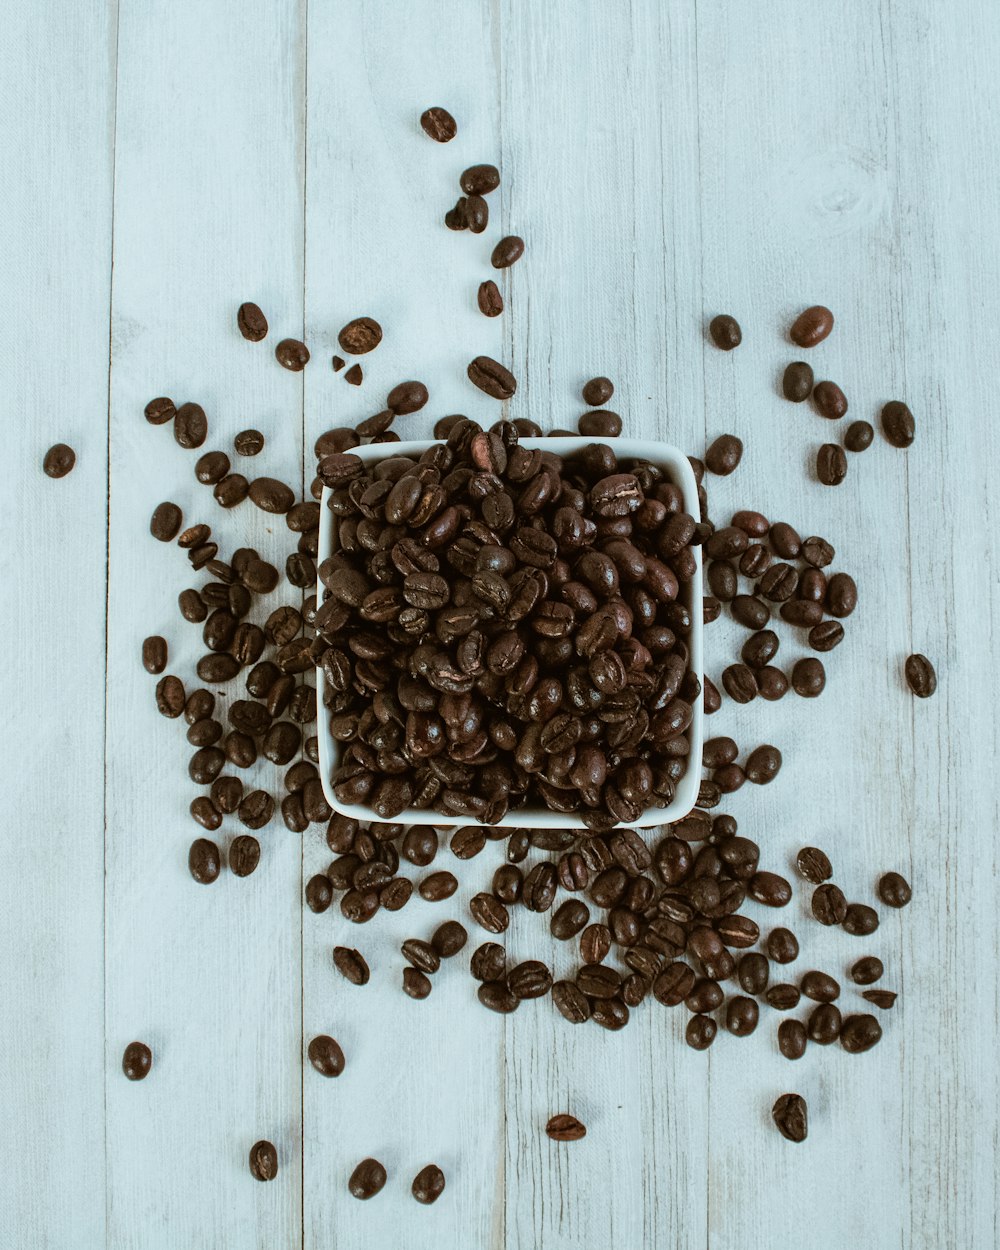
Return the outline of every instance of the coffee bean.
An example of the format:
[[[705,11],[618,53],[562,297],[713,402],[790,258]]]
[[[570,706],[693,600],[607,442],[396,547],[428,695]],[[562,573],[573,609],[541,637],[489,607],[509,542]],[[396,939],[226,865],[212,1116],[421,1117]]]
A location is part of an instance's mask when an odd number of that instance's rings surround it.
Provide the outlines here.
[[[548,861],[544,861],[532,868],[525,879],[522,894],[522,902],[530,912],[544,912],[550,909],[555,897],[558,881],[555,865]],[[597,887],[597,882],[591,890],[592,898]]]
[[[440,957],[431,945],[424,940],[411,938],[403,942],[401,949],[404,956],[412,966],[425,973],[432,974],[440,968]]]
[[[193,450],[201,446],[207,437],[208,425],[206,414],[199,404],[189,401],[177,409],[174,419],[174,436],[177,443],[183,448]]]
[[[124,1075],[131,1081],[143,1080],[149,1074],[152,1064],[152,1053],[148,1045],[139,1041],[134,1041],[127,1045],[123,1053],[122,1068]]]
[[[813,649],[824,653],[829,651],[841,643],[844,636],[844,627],[837,621],[824,621],[811,627],[807,637],[809,644]]]
[[[483,314],[488,317],[495,317],[501,314],[504,308],[504,302],[501,294],[494,280],[487,280],[480,284],[477,297],[478,307]]]
[[[755,596],[739,594],[732,598],[730,609],[735,620],[746,628],[757,631],[763,629],[770,620],[770,610],[764,602]]]
[[[778,1011],[788,1011],[796,1008],[800,1000],[800,991],[795,985],[784,983],[774,985],[766,990],[765,998],[769,1006]]]
[[[586,905],[581,900],[571,899],[566,901],[553,913],[550,923],[550,928],[553,935],[557,940],[564,941],[576,936],[588,924],[590,912]]]
[[[548,993],[552,985],[552,976],[547,966],[539,960],[528,960],[516,965],[508,974],[507,979],[508,989],[520,1000],[539,998]]]
[[[282,514],[287,513],[294,503],[294,494],[288,486],[276,479],[264,477],[253,480],[249,487],[249,496],[252,502],[263,511],[275,514]]]
[[[874,436],[874,429],[868,421],[859,420],[851,423],[848,428],[844,438],[844,445],[847,450],[856,453],[866,450],[872,443]]]
[[[239,307],[237,315],[238,328],[243,337],[249,341],[254,342],[262,341],[266,337],[268,330],[268,324],[264,314],[256,304],[251,302],[246,302]]]
[[[780,907],[787,905],[792,896],[791,886],[786,879],[775,873],[760,871],[752,876],[748,884],[748,893],[754,900],[767,906]]]
[[[904,907],[910,902],[912,895],[912,890],[906,879],[896,872],[888,872],[881,876],[878,883],[878,896],[885,905],[898,909]]]
[[[807,880],[814,884],[819,885],[829,880],[832,875],[832,866],[830,860],[823,851],[813,847],[805,847],[800,850],[796,858],[796,865],[801,875]]]
[[[231,466],[229,458],[223,451],[215,451],[203,454],[195,464],[195,474],[198,481],[203,484],[215,484],[228,474]]]
[[[882,1030],[878,1021],[874,1016],[867,1014],[857,1014],[846,1017],[843,1021],[839,1035],[841,1044],[844,1050],[851,1054],[863,1053],[871,1049],[881,1040]]]
[[[488,164],[481,164],[469,167],[462,174],[460,178],[461,189],[468,195],[486,195],[495,190],[500,184],[500,175],[496,167]]]
[[[708,677],[704,677],[703,707],[705,715],[710,715],[717,711],[721,705],[721,697],[718,690]]]
[[[769,933],[767,940],[767,950],[769,957],[779,964],[786,964],[792,962],[799,956],[799,943],[794,934],[786,928],[776,928]]]
[[[881,415],[882,430],[888,442],[896,448],[905,449],[913,443],[915,435],[915,423],[913,415],[907,405],[899,401],[891,401],[882,408]]]
[[[205,796],[199,796],[191,802],[189,810],[195,822],[208,831],[214,831],[221,827],[222,821],[222,815],[210,799]]]
[[[908,685],[912,693],[920,698],[928,698],[935,693],[937,686],[936,672],[932,663],[926,656],[917,653],[907,657],[904,666],[904,674]]]
[[[76,456],[72,448],[63,443],[57,443],[48,449],[43,460],[43,470],[47,476],[56,480],[69,474],[75,466]]]
[[[741,987],[745,993],[757,995],[763,993],[767,986],[769,975],[769,966],[766,957],[760,953],[752,952],[741,956],[738,965],[737,974]]]
[[[429,397],[427,388],[422,382],[410,380],[400,383],[389,392],[386,405],[396,416],[407,415],[423,408],[427,402]]]
[[[853,936],[867,936],[874,932],[879,926],[879,920],[877,912],[872,908],[866,905],[858,903],[848,904],[848,906],[843,925],[844,930]]]
[[[498,981],[485,981],[478,989],[477,996],[482,1005],[500,1014],[509,1014],[518,1008],[520,1001],[510,990],[505,983]]]
[[[278,1159],[276,1149],[272,1143],[264,1139],[255,1143],[251,1148],[249,1154],[249,1166],[251,1174],[256,1180],[263,1182],[271,1181],[276,1177],[278,1170]]]
[[[833,329],[834,319],[832,312],[826,307],[818,305],[805,309],[794,321],[789,331],[789,337],[795,345],[806,348],[813,347],[827,338]]]
[[[183,685],[177,677],[170,675],[162,678],[157,685],[155,693],[157,708],[161,715],[171,719],[179,717],[184,710],[185,704],[185,693]]]
[[[776,654],[779,648],[779,641],[777,636],[772,630],[765,630],[754,633],[744,644],[740,652],[743,662],[752,669],[756,670],[766,667]]]
[[[862,993],[862,997],[867,1001],[878,1007],[881,1010],[889,1010],[894,1006],[897,996],[895,992],[884,990],[871,990]]]
[[[204,524],[197,524],[183,531],[177,538],[177,546],[188,550],[203,546],[207,541],[211,533],[210,527]]]
[[[695,974],[687,963],[676,961],[669,964],[661,971],[653,982],[652,991],[657,1001],[666,1006],[674,1006],[684,1001],[694,986]]]
[[[735,471],[739,464],[743,453],[743,444],[741,440],[733,435],[726,434],[719,437],[710,445],[705,455],[705,465],[712,473],[725,477]]]
[[[828,613],[839,618],[844,618],[850,615],[856,608],[858,597],[857,588],[853,578],[847,573],[839,572],[830,577],[827,587],[825,598],[825,606]]]
[[[589,1001],[585,995],[573,981],[559,981],[553,984],[551,992],[553,1001],[562,1016],[572,1023],[583,1023],[591,1017],[592,1009]]]
[[[192,843],[189,851],[188,862],[190,872],[195,881],[202,884],[210,884],[217,880],[221,870],[221,860],[218,846],[206,838],[199,838]]]
[[[370,978],[370,971],[367,963],[361,954],[355,949],[338,946],[333,950],[333,963],[342,976],[354,985],[359,986],[367,984]]]
[[[817,453],[816,468],[818,480],[824,485],[835,486],[843,482],[847,473],[847,460],[843,448],[836,444],[823,444]]]
[[[820,660],[810,657],[806,657],[797,661],[793,667],[791,682],[793,688],[800,696],[809,698],[818,697],[822,692],[825,686],[825,670]]]
[[[459,231],[467,229],[467,224],[465,212],[467,201],[466,197],[460,197],[453,208],[446,213],[444,219],[444,223],[446,227],[454,231]]]
[[[420,124],[427,136],[439,143],[447,143],[457,135],[457,125],[452,115],[445,108],[438,106],[434,106],[424,111],[420,118]]]
[[[591,924],[582,932],[580,943],[580,951],[581,957],[585,964],[599,964],[607,957],[611,947],[612,936],[609,927],[603,924]]]
[[[621,433],[623,426],[621,417],[616,413],[602,409],[581,414],[578,420],[578,429],[581,434],[589,437],[608,438],[618,437]]]
[[[152,400],[146,405],[144,412],[145,418],[150,424],[157,425],[165,424],[174,418],[177,410],[172,400],[166,397],[160,397]]]
[[[383,338],[383,331],[378,322],[368,316],[362,316],[347,323],[338,333],[338,343],[345,352],[352,355],[364,355],[377,348]]]
[[[757,682],[753,670],[744,664],[734,664],[724,670],[722,676],[722,683],[727,693],[736,703],[743,704],[751,702],[756,696],[758,692]]]
[[[554,1141],[564,1142],[581,1140],[586,1134],[586,1126],[574,1116],[567,1114],[553,1115],[548,1121],[545,1130],[547,1136]]]
[[[348,1185],[349,1191],[354,1198],[361,1200],[367,1200],[378,1194],[385,1185],[387,1177],[386,1169],[380,1162],[373,1158],[366,1158],[358,1164],[352,1173]]]
[[[772,666],[767,666],[755,671],[759,695],[766,700],[775,701],[783,697],[787,691],[789,682],[782,671]]]
[[[215,707],[215,696],[209,691],[202,689],[197,689],[189,695],[184,705],[184,713],[185,719],[189,724],[193,724],[197,721],[211,717]]]
[[[688,1046],[699,1051],[708,1049],[715,1039],[718,1027],[714,1019],[707,1015],[695,1014],[688,1020],[685,1031],[685,1039]]]
[[[349,384],[355,386],[359,386],[363,381],[363,371],[360,364],[356,363],[347,369],[343,379]]]
[[[814,916],[820,923],[828,926],[838,924],[842,924],[847,912],[847,902],[842,890],[834,884],[822,884],[813,893],[811,903],[812,912]]]
[[[411,1193],[415,1200],[424,1205],[430,1205],[437,1201],[445,1189],[445,1176],[441,1168],[434,1164],[428,1164],[417,1173],[411,1185]]]
[[[799,1094],[782,1094],[775,1102],[772,1109],[772,1117],[779,1132],[787,1140],[797,1143],[804,1141],[808,1133],[807,1103]]]
[[[261,852],[260,845],[257,839],[250,835],[238,835],[231,844],[229,850],[229,865],[232,872],[237,876],[243,878],[252,874],[258,866]]]
[[[468,365],[467,372],[470,381],[486,394],[496,399],[503,400],[511,398],[516,390],[517,383],[513,375],[500,363],[486,356],[479,356]]]
[[[754,1032],[757,1026],[759,1018],[759,1010],[758,1005],[752,998],[737,996],[729,999],[726,1011],[726,1027],[730,1034],[739,1037],[747,1036]]]
[[[784,397],[792,402],[800,403],[806,400],[812,392],[814,380],[814,375],[811,366],[804,362],[792,362],[785,369],[782,381],[782,390]]]
[[[839,1037],[842,1025],[842,1019],[840,1011],[834,1003],[822,1003],[815,1008],[809,1016],[807,1025],[809,1039],[821,1045],[830,1045]]]
[[[154,635],[144,639],[142,646],[142,663],[146,671],[155,675],[162,673],[166,666],[168,658],[168,649],[166,640],[162,637]]]
[[[614,385],[608,377],[598,376],[589,380],[582,389],[582,396],[585,403],[592,407],[597,408],[601,407],[610,401],[614,393]]]
[[[237,434],[234,439],[234,449],[239,456],[251,457],[260,453],[263,449],[265,442],[263,434],[254,429],[247,429]]]
[[[747,779],[755,784],[766,784],[773,780],[780,770],[782,761],[781,753],[775,746],[764,745],[757,748],[748,756],[744,769]]]
[[[524,240],[517,236],[506,236],[499,241],[494,248],[491,257],[492,267],[496,269],[504,269],[513,265],[524,254]]]
[[[712,318],[709,324],[709,332],[711,339],[715,346],[724,351],[730,351],[739,346],[742,340],[742,334],[740,326],[736,319],[729,315],[721,314]]]
[[[309,1060],[316,1071],[325,1077],[332,1078],[339,1076],[343,1072],[345,1065],[345,1057],[342,1049],[335,1039],[327,1035],[318,1035],[310,1040],[307,1050]]]
[[[835,383],[831,381],[821,381],[815,385],[813,392],[813,400],[820,415],[828,419],[835,420],[842,418],[848,410],[848,402],[841,388]]]
[[[851,972],[852,979],[859,985],[869,985],[879,980],[885,971],[882,961],[878,958],[871,955],[858,960],[852,965]]]
[[[303,370],[310,358],[310,354],[305,344],[298,340],[289,338],[280,341],[275,348],[275,356],[279,364],[287,370],[297,372]]]
[[[506,955],[503,947],[493,942],[488,942],[478,947],[471,957],[470,968],[473,977],[482,982],[497,982],[504,976],[506,965]]]
[[[840,986],[834,978],[825,973],[816,970],[806,972],[801,978],[800,987],[803,994],[811,1000],[822,1003],[835,1001],[840,996]]]
[[[467,931],[458,921],[450,920],[442,923],[435,931],[431,939],[431,945],[436,953],[442,958],[450,958],[459,952],[465,945],[468,939]]]
[[[180,529],[182,518],[181,510],[177,505],[171,502],[165,502],[158,505],[152,515],[150,523],[150,532],[159,542],[170,542],[175,538]]]
[[[438,871],[423,878],[418,886],[418,891],[425,900],[432,902],[442,901],[455,893],[458,883],[454,875],[447,871]]]
[[[807,1047],[808,1035],[806,1027],[802,1022],[794,1019],[785,1019],[779,1025],[777,1031],[779,1050],[784,1057],[791,1060],[797,1060],[803,1056]]]
[[[238,818],[247,827],[254,830],[258,830],[269,824],[274,812],[274,801],[270,794],[262,790],[256,790],[245,795],[240,802],[237,811]]]
[[[505,905],[491,894],[479,893],[470,900],[469,907],[473,918],[482,928],[491,933],[498,934],[506,930],[509,924],[509,914]]]

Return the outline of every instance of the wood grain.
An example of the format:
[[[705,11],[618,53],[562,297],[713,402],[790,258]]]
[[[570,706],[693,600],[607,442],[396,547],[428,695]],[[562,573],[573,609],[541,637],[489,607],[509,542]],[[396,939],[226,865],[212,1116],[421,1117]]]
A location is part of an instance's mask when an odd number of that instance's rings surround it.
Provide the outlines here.
[[[119,12],[56,5],[7,17],[2,135],[10,207],[0,224],[11,329],[0,348],[6,410],[4,574],[17,648],[3,728],[10,832],[0,851],[1,927],[11,952],[0,1041],[0,1103],[16,1179],[0,1192],[0,1225],[13,1244],[61,1247],[432,1247],[848,1246],[986,1250],[997,1243],[997,822],[994,634],[1000,605],[992,380],[998,371],[998,10],[966,0],[810,8],[760,3],[523,4],[510,0],[120,3]],[[804,889],[786,914],[746,905],[763,930],[791,922],[804,951],[783,977],[821,966],[841,979],[844,1012],[863,1005],[846,972],[859,953],[880,953],[899,999],[872,1054],[812,1049],[795,1065],[777,1054],[773,1010],[750,1041],[721,1036],[706,1056],[682,1044],[686,1012],[645,1005],[622,1034],[566,1025],[547,1002],[526,1003],[506,1021],[479,1009],[465,967],[481,939],[466,906],[501,861],[498,843],[467,865],[440,851],[463,885],[451,905],[420,901],[362,928],[302,909],[302,882],[330,861],[322,831],[265,830],[258,873],[200,888],[190,878],[186,726],[159,718],[138,649],[147,632],[165,633],[176,672],[191,673],[202,643],[174,606],[189,577],[183,553],[148,536],[151,507],[166,497],[214,527],[224,555],[248,540],[273,558],[288,544],[283,523],[245,505],[226,516],[193,477],[194,456],[141,417],[153,394],[203,402],[216,448],[250,424],[266,433],[266,452],[233,468],[309,486],[316,435],[377,411],[396,381],[421,377],[432,401],[399,429],[418,438],[448,411],[493,421],[501,410],[467,383],[465,362],[483,352],[510,364],[520,381],[508,414],[572,429],[586,377],[607,372],[630,434],[666,438],[697,454],[723,430],[747,444],[739,472],[707,483],[716,520],[745,505],[830,539],[862,594],[820,700],[723,708],[709,731],[782,747],[783,773],[769,789],[748,786],[725,803],[772,868],[789,874],[799,845],[824,845],[849,896],[870,902],[879,872],[896,867],[914,881],[914,902],[864,941],[813,924]],[[814,480],[815,449],[840,430],[779,396],[783,365],[803,355],[783,334],[798,308],[819,300],[836,311],[836,332],[808,358],[873,424],[884,401],[904,397],[917,415],[918,439],[906,453],[877,438],[836,491]],[[401,944],[455,913],[468,922],[471,939],[420,1004],[400,994]],[[452,234],[441,225],[463,167],[482,160],[502,168],[487,235]],[[329,367],[339,327],[367,313],[387,331],[357,391]],[[500,231],[525,237],[526,256],[500,280],[508,310],[492,322],[474,301]],[[568,971],[577,953],[525,912],[505,935],[510,961],[536,956]],[[773,1132],[770,1103],[788,1089],[809,1099],[810,1141],[796,1148]],[[309,1037],[336,1035],[348,1056],[344,1075],[327,1082],[302,1061]],[[372,1203],[351,1200],[346,1177],[367,1153],[386,1163],[390,1182]],[[914,649],[934,659],[941,684],[932,701],[910,697],[901,662]],[[407,1192],[414,1173],[432,1159],[446,1169],[448,1189],[435,1207],[419,1208]],[[361,947],[374,969],[369,987],[350,987],[330,964],[335,943]],[[136,1036],[154,1047],[154,1072],[138,1086],[120,1076],[121,1048]],[[281,1170],[275,1184],[254,1184],[245,1157],[258,1136],[277,1143]],[[431,144],[416,119],[432,103],[454,111],[460,134],[449,146]],[[235,331],[235,307],[247,298],[266,309],[270,338],[250,346]],[[78,468],[62,483],[41,476],[41,454],[59,438],[77,447]],[[708,317],[725,310],[743,323],[742,347],[723,355],[705,337]],[[715,679],[743,638],[735,625],[707,630],[708,672]],[[314,358],[299,377],[275,365],[273,343],[304,333]],[[558,1110],[588,1123],[583,1142],[551,1143],[541,1130]],[[59,578],[59,609],[32,619],[39,568]],[[780,655],[786,670],[805,649],[786,629]],[[277,786],[279,770],[258,764],[254,782]]]

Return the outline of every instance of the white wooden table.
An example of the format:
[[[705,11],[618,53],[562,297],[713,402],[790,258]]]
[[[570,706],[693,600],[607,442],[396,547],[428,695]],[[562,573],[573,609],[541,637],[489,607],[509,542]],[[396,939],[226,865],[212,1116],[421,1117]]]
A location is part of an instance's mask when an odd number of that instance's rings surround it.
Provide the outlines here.
[[[840,3],[373,0],[57,0],[4,6],[2,279],[4,688],[0,932],[5,953],[0,1032],[0,1242],[15,1247],[407,1247],[984,1248],[997,1244],[997,837],[995,700],[997,380],[1000,369],[998,190],[1000,8],[974,0]],[[795,1066],[776,1054],[773,1012],[749,1042],[722,1037],[707,1056],[683,1046],[683,1012],[646,1007],[622,1034],[568,1026],[543,1002],[504,1020],[478,1009],[465,971],[446,967],[425,1004],[401,995],[399,939],[428,933],[445,912],[421,901],[363,930],[301,908],[302,882],[330,859],[320,831],[267,830],[259,871],[200,889],[185,870],[191,826],[183,733],[157,715],[139,641],[163,629],[176,672],[189,673],[199,642],[175,611],[187,561],[147,534],[152,505],[169,497],[224,536],[277,554],[283,532],[249,507],[224,516],[193,478],[193,456],[143,420],[143,404],[157,393],[204,403],[215,447],[255,424],[269,441],[255,468],[305,485],[316,434],[375,411],[396,380],[425,378],[433,403],[406,427],[418,436],[446,411],[493,419],[494,407],[467,384],[463,364],[481,352],[509,361],[522,382],[513,411],[549,426],[573,423],[584,378],[606,371],[631,434],[668,438],[694,451],[726,429],[748,445],[738,475],[712,487],[716,514],[749,505],[832,539],[863,596],[820,701],[726,708],[711,725],[743,743],[778,742],[786,764],[773,788],[744,790],[727,805],[779,872],[806,841],[827,847],[847,891],[870,900],[877,872],[895,866],[915,882],[914,903],[866,942],[818,929],[798,894],[791,913],[810,964],[838,974],[865,948],[881,953],[898,1000],[878,1049],[860,1058],[814,1048]],[[809,465],[830,427],[777,394],[791,315],[815,300],[835,309],[838,327],[813,358],[869,420],[887,398],[906,398],[920,425],[909,453],[877,440],[837,491],[816,484]],[[496,161],[504,178],[492,210],[529,248],[505,283],[509,311],[491,323],[473,305],[496,234],[456,237],[440,225],[461,168]],[[357,392],[328,368],[337,328],[359,312],[378,317],[387,333]],[[787,1088],[809,1098],[811,1138],[795,1148],[772,1131],[769,1106]],[[326,1082],[300,1061],[304,1037],[334,1033],[349,1056],[343,1077]],[[917,703],[902,686],[901,659],[915,649],[931,655],[941,676],[937,697]],[[367,1205],[347,1197],[346,1176],[370,1152],[390,1168],[388,1187]],[[359,944],[375,968],[370,987],[355,990],[332,971],[330,949]],[[255,298],[272,323],[269,344],[251,349],[234,331],[235,306]],[[431,1159],[448,1173],[446,1196],[426,1210],[409,1198],[409,1179]],[[745,343],[729,356],[705,344],[704,321],[720,310],[740,318]],[[460,138],[439,148],[419,132],[419,111],[438,102],[456,113]],[[258,1136],[276,1142],[282,1171],[273,1185],[254,1184],[245,1157]],[[569,958],[519,915],[509,936],[512,955]],[[558,1147],[541,1130],[555,1110],[574,1110],[591,1128],[585,1142]],[[152,1044],[156,1065],[141,1085],[122,1078],[120,1052],[136,1036]],[[304,333],[315,359],[301,376],[277,368],[270,345]],[[77,448],[78,467],[62,482],[41,475],[44,449],[62,439]],[[489,853],[462,868],[462,903],[496,866]]]

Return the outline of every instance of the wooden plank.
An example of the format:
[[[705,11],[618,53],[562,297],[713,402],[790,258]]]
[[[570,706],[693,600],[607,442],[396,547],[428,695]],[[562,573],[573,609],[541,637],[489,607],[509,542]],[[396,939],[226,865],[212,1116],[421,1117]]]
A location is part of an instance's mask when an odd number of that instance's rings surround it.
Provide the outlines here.
[[[19,7],[5,14],[3,157],[5,192],[0,237],[8,331],[0,345],[0,371],[5,399],[3,466],[5,541],[0,563],[8,616],[7,712],[0,727],[0,748],[6,764],[5,834],[0,845],[0,925],[6,950],[3,1018],[0,1024],[0,1112],[13,1155],[0,1198],[0,1225],[15,1244],[57,1248],[73,1228],[77,1244],[103,1245],[105,1217],[103,986],[103,820],[104,626],[107,468],[106,435],[114,96],[114,14],[103,8]],[[77,453],[71,476],[55,482],[42,474],[42,456],[54,442],[68,442]],[[53,587],[55,611],[39,610],[39,576]]]
[[[402,437],[426,437],[438,417],[459,410],[486,422],[495,419],[497,406],[472,388],[464,366],[476,354],[501,355],[501,326],[478,313],[475,296],[499,228],[481,236],[455,235],[443,226],[443,215],[459,195],[458,175],[468,164],[500,158],[494,46],[489,5],[448,0],[434,5],[309,5],[306,322],[319,367],[306,373],[306,458],[318,434],[333,425],[350,424],[383,408],[387,391],[404,378],[422,378],[432,393],[427,409],[398,420]],[[464,886],[448,903],[430,904],[415,896],[404,910],[359,928],[344,919],[336,905],[322,917],[305,913],[303,929],[304,1035],[330,1031],[346,1049],[347,1069],[335,1082],[307,1070],[303,1086],[305,1245],[311,1247],[384,1246],[401,1239],[409,1250],[440,1246],[503,1246],[504,1023],[476,1004],[467,960],[479,941],[467,911],[467,899],[490,879],[499,851],[496,843],[470,865],[453,859],[444,834],[438,864],[455,870]],[[437,923],[460,916],[470,929],[470,944],[436,974],[431,998],[415,1003],[402,994],[400,942],[410,936],[429,937]],[[339,328],[358,315],[373,315],[383,326],[385,338],[376,351],[360,359],[366,379],[357,391],[329,366]],[[346,1182],[356,1163],[372,1154],[390,1171],[384,1192],[368,1203],[349,1197]],[[373,970],[365,988],[352,987],[332,968],[331,951],[338,944],[361,948]],[[458,119],[459,137],[443,147],[428,140],[419,127],[420,112],[432,104],[446,105]],[[433,1208],[419,1208],[409,1193],[412,1177],[430,1161],[444,1169],[448,1188]],[[304,838],[304,877],[325,869],[332,858],[320,828],[314,826]]]
[[[300,6],[245,2],[206,6],[182,3],[122,6],[119,52],[112,391],[108,767],[107,982],[109,1238],[111,1246],[293,1246],[301,1241],[300,842],[277,821],[260,833],[262,864],[250,879],[226,874],[212,887],[197,886],[187,872],[187,849],[199,831],[186,810],[197,789],[183,778],[189,754],[182,721],[167,722],[155,713],[152,680],[138,664],[142,636],[163,631],[171,650],[169,669],[194,687],[194,663],[204,650],[199,629],[180,620],[177,591],[208,579],[192,573],[182,550],[157,544],[147,533],[150,510],[163,497],[181,504],[187,523],[209,522],[224,556],[249,543],[280,564],[289,545],[284,522],[245,503],[228,516],[194,478],[195,455],[176,446],[169,429],[147,426],[142,407],[157,393],[202,403],[210,420],[209,447],[231,451],[235,433],[255,425],[268,439],[261,457],[233,465],[249,477],[266,474],[297,481],[301,471],[302,379],[277,366],[274,343],[302,333],[304,30]],[[142,1085],[130,1085],[117,1072],[122,1047],[137,1036],[154,1048],[154,1070]],[[248,1174],[248,1148],[261,1137],[278,1146],[280,1174],[273,1184],[260,1185]],[[245,298],[259,302],[271,323],[267,341],[251,345],[237,333],[235,310]],[[276,789],[281,770],[261,762],[246,775],[247,785]],[[224,848],[243,827],[229,816],[217,838]],[[252,619],[262,619],[288,587],[254,608]],[[239,698],[244,684],[237,679],[227,694]]]

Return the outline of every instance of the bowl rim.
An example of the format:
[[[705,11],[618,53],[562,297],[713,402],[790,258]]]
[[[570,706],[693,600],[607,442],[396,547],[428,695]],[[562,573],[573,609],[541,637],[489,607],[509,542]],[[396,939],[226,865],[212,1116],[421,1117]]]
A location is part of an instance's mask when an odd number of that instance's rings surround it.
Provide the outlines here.
[[[593,443],[609,445],[619,459],[643,459],[669,470],[673,481],[681,488],[686,512],[696,517],[700,514],[697,483],[687,455],[674,445],[656,440],[579,436],[520,438],[520,445],[568,456]],[[649,828],[679,821],[694,808],[700,784],[700,767],[704,736],[704,698],[694,700],[692,720],[688,730],[690,764],[669,806],[648,808],[627,827]],[[326,801],[336,813],[370,824],[380,819],[372,810],[361,805],[341,803],[336,797],[330,778],[339,758],[340,744],[331,735],[324,700],[326,681],[322,667],[316,665],[318,755],[320,776]],[[689,667],[704,684],[702,596],[703,574],[701,546],[694,546],[696,570],[688,585],[692,623],[689,639]],[[579,813],[560,813],[540,808],[520,807],[507,813],[492,827],[547,829],[581,829],[582,823]],[[433,437],[386,443],[372,443],[347,450],[368,464],[398,456],[419,455],[442,440]],[[468,817],[451,817],[432,809],[406,808],[392,820],[402,824],[432,824],[443,829],[489,823]],[[333,551],[334,515],[328,507],[331,490],[325,484],[321,494],[317,566]],[[317,575],[317,603],[322,603],[325,588]]]

